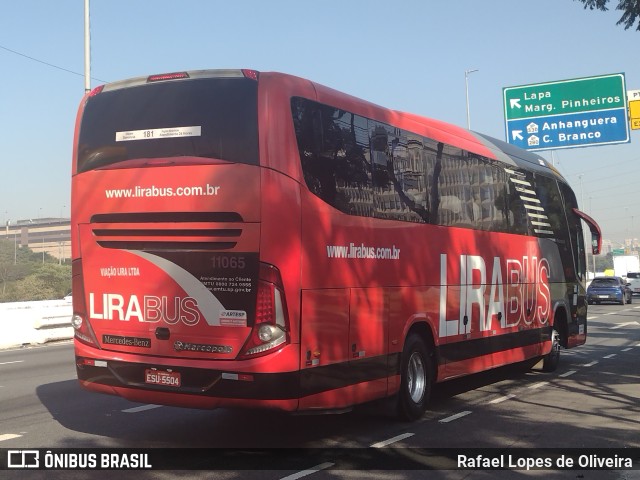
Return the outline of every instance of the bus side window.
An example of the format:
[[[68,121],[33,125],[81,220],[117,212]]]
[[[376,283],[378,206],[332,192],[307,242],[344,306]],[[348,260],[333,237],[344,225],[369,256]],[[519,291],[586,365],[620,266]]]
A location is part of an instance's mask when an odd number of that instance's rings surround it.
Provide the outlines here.
[[[365,119],[349,112],[300,98],[292,98],[292,111],[305,182],[310,191],[327,203],[345,213],[363,216],[372,216],[371,176],[368,157],[368,137]]]
[[[429,223],[428,191],[427,178],[427,163],[423,160],[425,139],[420,136],[380,122],[369,120],[372,178],[374,190],[375,212],[376,217],[412,222]]]
[[[524,203],[519,194],[516,188],[512,183],[507,186],[507,201],[509,208],[509,226],[511,233],[525,235],[529,235],[529,223]]]

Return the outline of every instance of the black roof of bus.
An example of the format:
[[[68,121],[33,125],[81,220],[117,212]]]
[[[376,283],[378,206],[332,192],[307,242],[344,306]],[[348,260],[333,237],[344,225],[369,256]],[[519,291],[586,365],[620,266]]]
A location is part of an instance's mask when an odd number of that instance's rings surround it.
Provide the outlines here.
[[[516,165],[526,169],[538,172],[549,173],[553,174],[566,182],[561,173],[545,159],[539,155],[503,141],[476,131],[472,132],[491,143],[503,153],[510,157]]]

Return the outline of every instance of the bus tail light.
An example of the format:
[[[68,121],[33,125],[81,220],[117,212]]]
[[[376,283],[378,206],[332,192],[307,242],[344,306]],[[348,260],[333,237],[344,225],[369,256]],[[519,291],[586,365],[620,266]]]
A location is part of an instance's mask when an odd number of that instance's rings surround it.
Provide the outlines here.
[[[96,348],[100,348],[98,344],[94,333],[89,323],[84,316],[74,313],[71,320],[71,323],[74,329],[74,338],[92,347]]]
[[[242,74],[243,72],[244,77],[253,80],[258,81],[259,77],[259,72],[255,70],[247,69],[242,69]]]
[[[289,342],[289,325],[283,286],[280,274],[277,268],[261,262],[260,267],[256,305],[256,320],[251,333],[241,352],[240,358],[253,357],[271,352]]]
[[[89,97],[93,97],[101,93],[103,90],[105,86],[106,85],[101,85],[97,87],[90,91],[89,96]]]
[[[190,78],[187,72],[174,72],[170,73],[151,75],[147,77],[147,82],[149,83],[161,81],[175,80],[184,79]]]
[[[82,266],[82,260],[74,260],[72,264],[72,270],[73,314],[71,321],[74,331],[74,338],[94,348],[100,348],[94,332],[88,320],[86,313],[86,308],[83,281]]]

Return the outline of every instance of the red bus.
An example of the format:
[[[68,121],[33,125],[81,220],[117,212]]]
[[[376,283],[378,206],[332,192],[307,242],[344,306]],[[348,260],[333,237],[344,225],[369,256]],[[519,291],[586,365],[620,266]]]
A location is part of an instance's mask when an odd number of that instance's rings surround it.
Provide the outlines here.
[[[401,417],[412,419],[422,416],[434,383],[516,362],[543,362],[545,371],[556,368],[560,350],[585,343],[587,332],[583,220],[592,234],[594,253],[601,247],[598,224],[579,211],[575,196],[565,179],[541,157],[486,136],[428,118],[386,109],[304,79],[284,74],[241,70],[205,70],[137,78],[97,87],[82,100],[76,122],[72,174],[73,298],[77,374],[82,387],[140,402],[201,408],[250,407],[298,411],[343,409],[376,399],[391,397]]]

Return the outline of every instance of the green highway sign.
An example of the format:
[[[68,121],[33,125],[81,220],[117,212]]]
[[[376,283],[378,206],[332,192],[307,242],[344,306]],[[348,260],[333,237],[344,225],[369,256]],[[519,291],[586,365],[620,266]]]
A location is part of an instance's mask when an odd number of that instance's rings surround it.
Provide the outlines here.
[[[531,150],[556,149],[630,142],[630,137],[627,118],[626,94],[624,73],[503,88],[503,96],[507,141],[520,147]]]
[[[616,249],[612,249],[612,254],[615,255],[624,255],[625,253],[625,249],[623,248],[614,248]]]

